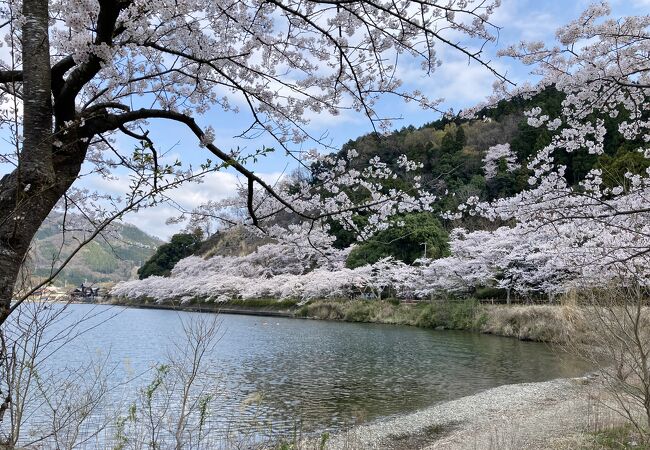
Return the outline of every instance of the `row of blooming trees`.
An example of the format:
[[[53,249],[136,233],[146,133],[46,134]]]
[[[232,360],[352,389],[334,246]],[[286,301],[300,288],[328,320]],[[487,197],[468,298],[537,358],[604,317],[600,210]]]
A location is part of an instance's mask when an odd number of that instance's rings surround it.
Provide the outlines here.
[[[391,296],[408,299],[454,294],[469,294],[478,288],[486,286],[496,287],[522,295],[555,294],[570,289],[572,281],[576,281],[578,273],[569,271],[569,261],[558,257],[554,245],[560,245],[552,235],[538,234],[533,237],[520,228],[501,227],[494,231],[482,231],[468,232],[462,229],[454,230],[450,243],[452,256],[436,259],[421,259],[411,266],[391,257],[353,269],[345,268],[345,261],[351,249],[338,250],[331,247],[332,238],[323,233],[312,233],[309,240],[305,239],[304,232],[300,230],[278,243],[263,245],[247,256],[216,256],[206,259],[194,256],[181,260],[174,268],[170,277],[156,277],[120,283],[112,291],[113,295],[132,298],[151,299],[161,302],[197,299],[220,302],[232,299],[275,298],[305,301],[321,298],[349,298],[369,295],[376,298]]]
[[[533,66],[542,81],[536,86],[524,85],[511,92],[500,90],[494,102],[514,95],[531,96],[553,85],[563,96],[560,113],[555,115],[536,106],[525,113],[530,126],[542,128],[550,135],[549,143],[526,161],[518,161],[506,142],[490,148],[484,158],[486,177],[493,177],[500,163],[509,171],[524,165],[530,173],[529,188],[511,197],[485,202],[472,196],[455,211],[444,213],[447,219],[457,219],[469,214],[507,225],[492,231],[453,230],[450,244],[451,256],[410,266],[388,261],[381,261],[388,280],[391,272],[399,273],[390,288],[400,296],[425,296],[442,292],[468,292],[481,286],[492,286],[525,295],[536,293],[552,296],[576,288],[603,286],[614,281],[631,280],[646,286],[649,282],[650,226],[650,172],[641,165],[630,167],[618,181],[596,165],[580,180],[571,179],[563,162],[565,154],[603,155],[607,140],[630,146],[646,158],[650,157],[650,122],[648,118],[650,107],[650,16],[609,19],[610,10],[606,4],[594,4],[576,20],[558,30],[559,45],[547,48],[543,43],[524,43],[502,52]],[[319,284],[331,286],[331,278],[309,275],[312,268],[295,276],[312,278],[298,282],[314,293]],[[374,161],[372,172],[377,179],[393,177],[380,162]],[[342,217],[342,223],[365,237],[351,213]],[[368,222],[380,229],[383,217],[375,214]],[[368,286],[386,283],[378,276],[366,282]],[[332,291],[322,290],[321,297],[343,292],[338,287]],[[345,173],[342,163],[333,163],[339,174]],[[336,201],[337,195],[321,197],[324,202]],[[308,298],[298,290],[289,290],[295,297]],[[616,127],[606,126],[610,118],[617,118]],[[354,269],[372,273],[371,266]],[[410,198],[402,204],[415,204],[415,198]],[[345,185],[340,193],[347,192],[353,185]],[[350,286],[350,281],[343,277],[341,283]],[[341,272],[336,268],[329,268],[331,274]],[[334,187],[339,182],[328,178]],[[485,104],[473,111],[484,110]],[[412,185],[419,187],[415,178]]]

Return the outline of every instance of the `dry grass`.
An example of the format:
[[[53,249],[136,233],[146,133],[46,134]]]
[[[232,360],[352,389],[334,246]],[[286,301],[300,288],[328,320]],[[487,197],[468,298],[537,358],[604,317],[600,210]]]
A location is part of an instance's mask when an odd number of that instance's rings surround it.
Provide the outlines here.
[[[580,308],[569,305],[537,305],[515,306],[498,306],[484,305],[483,309],[486,319],[480,331],[486,333],[517,338],[523,340],[528,340],[559,343],[567,342],[577,335],[584,333],[584,316]]]
[[[559,343],[574,341],[576,336],[587,340],[584,311],[573,303],[568,303],[557,305],[494,305],[480,304],[473,299],[459,301],[424,303],[413,305],[398,304],[386,301],[340,300],[322,300],[309,303],[297,311],[297,316],[317,319],[409,325],[427,328],[464,329],[525,340]]]

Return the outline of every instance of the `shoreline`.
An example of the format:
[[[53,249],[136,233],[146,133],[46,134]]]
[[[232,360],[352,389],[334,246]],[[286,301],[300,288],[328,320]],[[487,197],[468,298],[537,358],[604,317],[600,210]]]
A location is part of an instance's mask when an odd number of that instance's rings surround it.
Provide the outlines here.
[[[356,426],[346,432],[333,435],[326,448],[332,450],[355,448],[382,450],[397,450],[409,448],[428,450],[514,450],[569,449],[580,448],[589,442],[589,429],[594,427],[594,416],[613,424],[617,419],[612,416],[605,418],[607,411],[598,401],[604,394],[596,375],[588,374],[578,378],[563,378],[540,382],[503,385],[461,398],[440,403],[419,411]]]
[[[235,314],[303,319],[403,325],[440,330],[461,330],[506,337],[512,337],[525,341],[534,341],[561,344],[569,341],[570,337],[580,335],[582,316],[578,307],[567,305],[493,305],[480,303],[473,299],[454,301],[439,301],[411,304],[379,300],[314,300],[300,306],[296,301],[280,301],[272,299],[240,300],[223,303],[199,302],[195,301],[184,304],[145,302],[113,298],[102,303],[81,302],[89,304],[99,304],[138,308],[210,313]]]
[[[165,310],[187,312],[209,313],[259,316],[270,317],[281,317],[288,318],[303,319],[303,317],[298,317],[288,311],[279,311],[259,309],[233,308],[225,308],[203,307],[195,305],[185,307],[178,305],[142,304],[135,304],[124,302],[104,302],[100,303],[84,302],[75,302],[82,304],[120,306],[129,308],[146,309]]]

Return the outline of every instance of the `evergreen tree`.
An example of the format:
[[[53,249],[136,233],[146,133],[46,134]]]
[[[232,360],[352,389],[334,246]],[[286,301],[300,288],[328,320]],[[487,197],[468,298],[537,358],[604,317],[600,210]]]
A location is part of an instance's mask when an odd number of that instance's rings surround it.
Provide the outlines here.
[[[170,242],[159,247],[156,252],[137,272],[140,280],[154,275],[161,276],[168,276],[174,266],[178,261],[195,253],[198,249],[202,241],[202,234],[199,229],[192,233],[181,233],[173,235]]]
[[[348,257],[345,265],[349,268],[353,268],[368,264],[372,264],[385,257],[391,256],[408,264],[412,264],[415,260],[424,256],[426,251],[426,257],[435,259],[448,255],[449,251],[448,242],[448,235],[439,222],[431,213],[417,213],[404,215],[398,222],[353,249]]]

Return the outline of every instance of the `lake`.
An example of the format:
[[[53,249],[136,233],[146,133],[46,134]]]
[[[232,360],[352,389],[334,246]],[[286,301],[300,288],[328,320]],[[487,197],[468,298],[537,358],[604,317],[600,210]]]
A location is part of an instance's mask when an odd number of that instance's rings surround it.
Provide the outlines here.
[[[466,332],[439,331],[402,326],[321,321],[225,314],[220,316],[219,342],[209,357],[212,367],[208,376],[213,378],[218,394],[210,419],[215,429],[248,432],[252,430],[277,437],[287,436],[299,430],[304,433],[340,430],[362,422],[414,411],[442,401],[453,399],[504,384],[539,381],[580,375],[589,369],[584,364],[544,344]],[[44,366],[51,368],[76,368],[99,356],[111,369],[110,379],[116,384],[143,373],[120,391],[123,399],[149,383],[153,375],[151,367],[166,361],[171,342],[182,343],[182,321],[206,319],[207,314],[161,310],[70,304],[64,324],[86,317],[82,334],[57,352]]]

